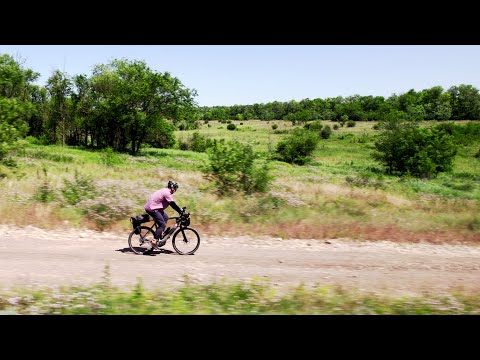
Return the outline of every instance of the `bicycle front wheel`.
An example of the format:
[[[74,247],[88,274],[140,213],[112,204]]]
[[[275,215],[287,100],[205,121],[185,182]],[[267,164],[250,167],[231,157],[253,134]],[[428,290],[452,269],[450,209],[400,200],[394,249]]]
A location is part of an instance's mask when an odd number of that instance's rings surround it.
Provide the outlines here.
[[[139,226],[131,232],[129,237],[128,242],[130,249],[136,254],[143,254],[144,251],[150,249],[151,245],[151,240],[154,239],[154,235],[152,229],[146,226]],[[138,230],[138,234],[137,235],[136,230]]]
[[[200,237],[196,230],[191,228],[185,227],[180,229],[175,233],[173,237],[172,242],[173,247],[178,254],[183,255],[189,255],[193,254],[199,248],[200,242]]]

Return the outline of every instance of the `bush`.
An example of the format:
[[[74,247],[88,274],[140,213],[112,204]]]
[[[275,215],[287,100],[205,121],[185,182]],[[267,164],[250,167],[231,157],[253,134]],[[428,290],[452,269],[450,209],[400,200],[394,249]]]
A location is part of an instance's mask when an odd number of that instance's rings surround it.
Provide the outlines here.
[[[236,125],[232,123],[229,123],[227,126],[227,130],[234,130],[236,129]]]
[[[272,124],[272,126],[271,126],[273,130],[275,130],[279,127],[278,126],[277,124]]]
[[[47,175],[47,169],[43,167],[44,178],[43,182],[41,182],[39,186],[35,189],[33,197],[33,200],[45,203],[51,202],[55,200],[57,196],[55,191],[56,190],[51,187],[50,182]]]
[[[322,124],[320,121],[316,120],[317,121],[307,122],[304,126],[304,128],[309,130],[316,131],[320,132],[322,128],[323,125]]]
[[[25,140],[31,144],[40,145],[48,145],[49,143],[48,139],[46,135],[40,135],[38,138],[33,136],[27,136]]]
[[[430,128],[419,128],[416,123],[396,120],[385,122],[384,130],[378,137],[375,143],[375,147],[376,151],[373,155],[374,159],[382,163],[390,174],[397,173],[402,175],[406,174],[417,177],[431,177],[440,172],[446,172],[451,171],[454,158],[457,152],[457,147],[453,141],[453,136],[447,133],[443,128],[438,126]]]
[[[356,122],[352,120],[348,120],[346,123],[347,127],[354,127],[356,126]]]
[[[223,138],[222,140],[213,142],[211,147],[207,151],[209,162],[203,170],[206,178],[214,183],[219,194],[224,195],[236,192],[242,192],[248,194],[267,191],[272,178],[269,174],[269,169],[267,161],[260,163],[257,161],[259,157],[252,149],[250,145],[244,145],[236,141],[226,142]]]
[[[332,132],[331,127],[328,125],[327,125],[321,130],[320,134],[321,138],[326,139],[328,139],[330,136]],[[338,129],[338,126],[337,127]]]
[[[277,145],[275,158],[281,161],[294,164],[303,165],[306,163],[318,144],[319,140],[317,133],[301,128],[295,128],[289,136],[280,141]]]
[[[100,155],[101,161],[101,163],[109,167],[113,167],[114,165],[122,163],[121,159],[115,151],[110,147],[108,147],[102,151]]]
[[[207,139],[199,133],[198,132],[194,132],[190,141],[189,148],[191,150],[197,152],[205,152],[205,151],[207,147]]]
[[[70,181],[66,179],[63,180],[64,184],[64,187],[61,191],[66,203],[74,205],[85,199],[93,199],[96,195],[96,190],[94,185],[93,180],[85,176],[80,175],[77,170],[75,171],[74,180]]]

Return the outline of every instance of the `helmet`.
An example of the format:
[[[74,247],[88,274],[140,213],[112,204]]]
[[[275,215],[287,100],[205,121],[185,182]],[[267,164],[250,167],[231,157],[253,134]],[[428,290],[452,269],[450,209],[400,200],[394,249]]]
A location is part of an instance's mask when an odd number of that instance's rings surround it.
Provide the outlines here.
[[[173,189],[177,190],[179,185],[178,184],[178,183],[173,181],[169,181],[167,185],[168,188],[170,189],[174,188]]]

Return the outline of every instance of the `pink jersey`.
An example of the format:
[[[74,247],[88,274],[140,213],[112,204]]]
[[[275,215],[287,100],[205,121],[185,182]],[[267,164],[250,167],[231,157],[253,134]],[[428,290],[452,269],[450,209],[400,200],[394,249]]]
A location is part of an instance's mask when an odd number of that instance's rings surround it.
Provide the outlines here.
[[[148,199],[144,206],[145,210],[150,211],[166,209],[169,205],[171,201],[174,201],[173,195],[171,193],[169,188],[164,188],[154,192]]]

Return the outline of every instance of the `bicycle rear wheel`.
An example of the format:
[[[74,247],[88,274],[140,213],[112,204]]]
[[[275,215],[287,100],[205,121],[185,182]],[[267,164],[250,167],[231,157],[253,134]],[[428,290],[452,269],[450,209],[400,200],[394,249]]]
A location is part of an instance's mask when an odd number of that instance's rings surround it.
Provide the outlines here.
[[[196,230],[191,228],[185,227],[178,230],[174,235],[172,239],[172,243],[173,247],[178,254],[183,255],[190,255],[194,253],[199,247],[200,243],[200,237]]]
[[[128,243],[131,250],[136,254],[143,254],[143,252],[151,248],[151,242],[154,238],[154,234],[151,228],[146,226],[139,226],[131,232],[128,239]],[[135,230],[139,230],[137,235]]]

